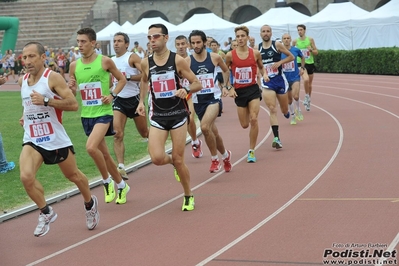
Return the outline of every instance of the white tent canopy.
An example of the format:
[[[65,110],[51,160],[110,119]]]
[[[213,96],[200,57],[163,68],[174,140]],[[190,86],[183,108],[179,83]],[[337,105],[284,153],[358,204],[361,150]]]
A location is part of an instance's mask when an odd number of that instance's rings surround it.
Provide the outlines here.
[[[123,31],[127,31],[129,28],[133,27],[133,24],[128,21],[127,21],[121,26]]]
[[[332,3],[328,4],[325,8],[311,17],[309,17],[306,23],[313,22],[317,22],[338,21],[344,21],[356,19],[363,16],[371,13],[357,6],[351,2],[343,2],[341,3]]]
[[[317,48],[325,50],[329,49],[336,50],[350,50],[355,49],[353,42],[353,36],[354,28],[353,21],[355,19],[368,14],[369,12],[362,9],[351,2],[343,2],[341,3],[330,3],[322,10],[304,22],[307,28],[307,35],[313,37],[315,40]]]
[[[160,17],[154,17],[152,18],[144,18],[139,21],[135,24],[128,28],[126,28],[126,33],[130,35],[141,34],[147,34],[149,25],[160,23],[165,25],[168,29],[168,31],[172,31],[175,30],[176,26],[163,19]]]
[[[111,36],[112,36],[117,32],[122,30],[122,28],[119,24],[114,21],[113,21],[103,29],[96,34],[97,36],[97,40],[100,41],[109,41]]]
[[[234,28],[239,25],[223,19],[212,13],[205,13],[203,14],[195,14],[187,20],[182,23],[178,25],[176,30],[170,33],[170,37],[174,39],[177,35],[184,35],[188,38],[190,33],[194,30],[202,30],[208,36],[212,37],[221,44],[226,41],[227,41],[228,37],[234,37]],[[174,40],[169,45],[174,49]]]
[[[309,16],[303,14],[297,11],[290,7],[281,7],[277,8],[271,8],[265,13],[252,20],[249,21],[243,24],[248,27],[250,31],[251,36],[255,37],[257,43],[261,42],[261,39],[259,33],[262,26],[266,24],[272,27],[273,35],[273,39],[277,38],[281,38],[284,33],[290,33],[292,36],[296,31],[296,25],[300,24],[309,19]]]
[[[399,0],[392,0],[377,9],[364,16],[360,17],[354,21],[355,28],[353,41],[355,48],[385,47],[399,47]]]

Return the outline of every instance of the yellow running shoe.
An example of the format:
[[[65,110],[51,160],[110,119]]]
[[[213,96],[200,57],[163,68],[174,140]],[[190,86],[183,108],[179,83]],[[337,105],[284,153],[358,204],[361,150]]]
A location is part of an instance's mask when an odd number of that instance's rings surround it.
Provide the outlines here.
[[[125,183],[125,187],[122,189],[118,189],[118,195],[116,200],[116,204],[122,204],[126,203],[126,198],[127,194],[130,190],[129,184]]]
[[[182,211],[190,211],[194,210],[195,203],[194,198],[194,196],[192,195],[190,196],[184,196],[183,204],[182,207]]]
[[[297,110],[295,111],[296,113],[296,119],[299,121],[303,121],[304,118],[302,112]]]
[[[114,182],[113,180],[110,181],[112,182],[103,184],[104,188],[105,198],[105,202],[108,203],[112,202],[114,200],[116,193],[115,195]]]
[[[179,176],[176,168],[174,168],[174,175],[177,182],[180,182],[180,177]]]

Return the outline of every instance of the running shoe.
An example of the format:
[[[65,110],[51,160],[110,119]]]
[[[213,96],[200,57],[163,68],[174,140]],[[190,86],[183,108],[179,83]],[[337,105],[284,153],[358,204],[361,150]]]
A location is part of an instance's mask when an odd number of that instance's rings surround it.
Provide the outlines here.
[[[52,223],[56,220],[57,216],[57,215],[53,210],[51,206],[49,206],[50,211],[49,214],[40,213],[38,220],[38,224],[34,232],[34,236],[39,237],[41,237],[45,235],[49,232],[50,228],[50,223]]]
[[[280,149],[283,147],[281,142],[279,138],[277,137],[276,136],[273,140],[272,145],[273,148]]]
[[[179,176],[176,168],[174,168],[174,175],[177,182],[180,182],[180,177]]]
[[[122,189],[118,189],[118,193],[116,201],[116,204],[122,204],[126,203],[126,198],[127,194],[130,190],[129,184],[125,183],[125,187]]]
[[[105,198],[105,202],[108,203],[112,202],[116,196],[114,186],[114,181],[112,180],[110,181],[112,182],[103,184],[104,188]]]
[[[118,169],[118,171],[123,179],[123,180],[127,180],[129,179],[125,169],[121,167],[116,168]]]
[[[93,202],[94,202],[92,207],[90,210],[86,210],[86,223],[87,227],[89,230],[93,230],[98,224],[99,223],[100,215],[98,211],[98,201],[96,196],[92,195]]]
[[[306,94],[303,101],[303,105],[306,106],[307,105],[309,100],[309,96],[307,95]]]
[[[210,173],[212,173],[217,172],[221,170],[222,166],[219,160],[220,159],[214,159],[216,160],[211,160]]]
[[[300,111],[296,111],[296,119],[299,121],[303,121],[304,118],[302,112]]]
[[[297,119],[295,114],[294,113],[291,117],[290,124],[292,125],[296,125],[296,119]]]
[[[15,167],[15,163],[13,162],[8,162],[6,165],[0,168],[0,173],[3,174],[8,172],[9,171],[13,170]]]
[[[183,204],[182,207],[182,211],[190,211],[194,210],[195,203],[194,198],[194,196],[192,195],[190,196],[184,196]]]
[[[255,163],[256,161],[256,159],[255,154],[253,150],[249,150],[248,153],[247,162],[250,163]]]
[[[195,158],[199,158],[203,156],[203,153],[201,149],[202,142],[203,141],[199,140],[199,144],[193,144],[192,147],[192,156]]]
[[[308,98],[307,105],[305,107],[306,111],[310,111],[311,100],[309,96]]]
[[[228,156],[227,158],[223,159],[223,163],[225,172],[230,172],[232,168],[231,161],[231,153],[232,155],[231,151],[227,150]]]

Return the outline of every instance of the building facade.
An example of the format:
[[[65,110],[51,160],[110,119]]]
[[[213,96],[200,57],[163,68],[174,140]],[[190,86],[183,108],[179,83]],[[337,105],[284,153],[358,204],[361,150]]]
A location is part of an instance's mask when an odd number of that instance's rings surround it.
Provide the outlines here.
[[[142,18],[157,17],[161,17],[173,24],[177,25],[183,22],[189,18],[194,14],[209,13],[211,12],[226,20],[239,24],[244,24],[245,22],[255,18],[273,8],[277,5],[284,6],[289,6],[302,13],[308,15],[313,15],[327,6],[328,4],[336,2],[346,2],[341,0],[287,0],[282,2],[273,0],[180,0],[147,0],[143,1],[135,0],[114,0],[117,4],[119,24],[121,25],[125,22],[128,21],[134,24]],[[351,0],[354,4],[368,11],[373,11],[390,0]]]

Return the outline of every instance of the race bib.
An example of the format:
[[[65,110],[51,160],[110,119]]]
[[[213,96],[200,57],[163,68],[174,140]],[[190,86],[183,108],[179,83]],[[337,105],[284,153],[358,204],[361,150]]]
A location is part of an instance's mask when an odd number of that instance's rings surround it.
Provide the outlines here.
[[[202,86],[202,89],[196,94],[205,94],[214,93],[215,88],[214,79],[214,75],[211,73],[207,73],[209,74],[203,74],[197,75],[197,77],[199,80]]]
[[[278,73],[278,69],[273,69],[272,66],[274,63],[268,63],[270,64],[266,64],[264,65],[265,69],[266,70],[269,77],[273,77],[277,75],[278,75],[279,71]]]
[[[295,70],[295,65],[294,61],[289,62],[284,64],[283,65],[282,67],[284,72],[294,72]]]
[[[301,49],[301,51],[303,55],[305,58],[305,59],[309,59],[310,57],[310,51],[307,49]]]
[[[252,68],[250,67],[244,67],[242,68],[236,68],[234,73],[235,83],[240,84],[251,84],[252,82]]]
[[[101,82],[91,82],[89,83],[83,83],[79,85],[80,93],[81,91],[82,105],[85,106],[97,106],[102,105],[101,96]]]
[[[174,71],[169,71],[169,72],[161,74],[155,74],[151,75],[151,79],[152,87],[154,94],[156,98],[170,98],[175,96],[176,89],[175,75]]]

